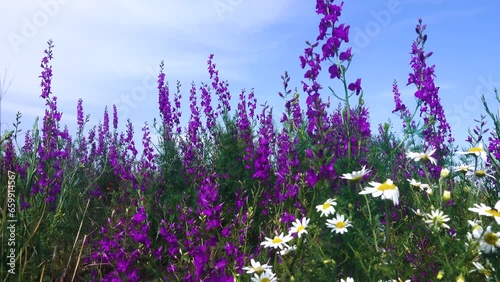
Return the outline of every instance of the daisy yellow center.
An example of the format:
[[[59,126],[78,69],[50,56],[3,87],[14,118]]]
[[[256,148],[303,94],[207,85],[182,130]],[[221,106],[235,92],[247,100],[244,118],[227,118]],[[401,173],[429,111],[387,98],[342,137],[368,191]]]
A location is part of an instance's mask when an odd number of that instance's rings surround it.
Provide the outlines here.
[[[344,221],[340,221],[335,224],[336,228],[344,228],[346,227],[346,223]]]
[[[483,152],[483,149],[479,147],[475,147],[471,148],[468,152],[469,153],[479,153]]]
[[[297,228],[297,232],[299,232],[305,229],[303,225],[302,225]]]
[[[434,219],[434,221],[436,224],[437,225],[442,225],[444,221],[444,219],[440,216],[436,216]]]
[[[280,237],[275,237],[272,241],[273,244],[279,244],[283,242],[283,239],[279,238]]]
[[[270,282],[271,280],[269,278],[265,277],[266,278],[262,278],[261,277],[260,282]]]
[[[491,210],[486,210],[485,212],[490,214],[496,217],[500,217],[500,212],[498,210],[494,209],[489,209]]]
[[[389,184],[386,182],[384,182],[384,183],[380,185],[377,189],[381,191],[391,190],[395,190],[396,186],[396,185],[392,184],[394,183]]]
[[[352,181],[357,181],[362,179],[362,175],[353,175],[352,177]]]
[[[487,269],[484,268],[480,269],[479,268],[479,273],[483,274],[488,277],[489,277],[493,274]]]
[[[262,266],[258,266],[260,267],[255,267],[252,269],[256,272],[262,272],[264,270]]]
[[[324,210],[328,209],[331,205],[329,202],[325,202],[323,205],[323,210]]]
[[[488,233],[484,235],[484,241],[490,245],[496,245],[498,241],[498,238],[496,234],[492,233]]]
[[[477,170],[475,173],[476,176],[478,177],[482,177],[486,176],[486,174],[484,170]]]
[[[429,160],[429,158],[426,154],[422,154],[421,157],[420,161],[421,160],[423,162],[425,162]]]

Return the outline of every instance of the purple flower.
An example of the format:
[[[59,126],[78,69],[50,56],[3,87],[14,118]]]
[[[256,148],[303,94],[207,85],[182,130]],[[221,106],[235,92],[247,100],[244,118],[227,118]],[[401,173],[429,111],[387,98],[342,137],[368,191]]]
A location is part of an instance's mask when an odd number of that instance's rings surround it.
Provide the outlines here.
[[[335,78],[340,78],[341,76],[341,71],[339,67],[335,64],[334,64],[329,67],[330,78],[332,79]]]
[[[319,178],[317,174],[313,169],[309,169],[306,174],[306,181],[312,189],[313,188],[317,182]]]
[[[352,55],[352,48],[350,47],[345,51],[340,53],[339,57],[340,61],[349,61],[351,59]]]
[[[356,95],[359,95],[362,89],[361,86],[361,79],[359,78],[355,81],[357,82],[351,83],[349,84],[348,89],[351,91],[355,91]]]
[[[145,220],[146,220],[147,216],[146,215],[145,210],[143,206],[142,206],[137,209],[137,213],[134,215],[133,219],[135,223],[139,223]]]
[[[204,245],[197,247],[192,254],[193,258],[193,263],[195,267],[195,281],[199,281],[202,275],[205,271],[205,268],[208,261],[207,251],[207,247]]]

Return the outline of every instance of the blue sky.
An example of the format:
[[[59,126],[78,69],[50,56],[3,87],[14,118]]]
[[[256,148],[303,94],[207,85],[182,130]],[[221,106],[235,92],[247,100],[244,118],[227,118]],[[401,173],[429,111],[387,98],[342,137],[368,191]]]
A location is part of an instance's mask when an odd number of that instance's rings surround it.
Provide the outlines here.
[[[300,88],[304,71],[300,67],[299,57],[306,46],[305,40],[315,41],[319,19],[315,12],[315,1],[283,0],[191,0],[187,1],[161,0],[132,1],[64,0],[0,1],[0,75],[7,73],[7,80],[13,80],[2,100],[2,130],[11,129],[17,111],[23,114],[22,129],[31,129],[36,116],[43,117],[44,102],[40,97],[40,62],[48,39],[54,39],[54,61],[53,94],[57,96],[59,108],[64,114],[62,122],[74,130],[76,122],[76,106],[79,98],[83,98],[85,113],[91,115],[90,125],[95,124],[102,118],[104,107],[116,104],[121,108],[120,124],[128,118],[132,119],[139,139],[141,125],[158,117],[158,98],[155,84],[159,62],[164,59],[167,78],[173,87],[178,79],[183,85],[184,98],[188,97],[190,83],[208,82],[206,60],[213,53],[222,79],[229,80],[234,104],[241,89],[254,89],[259,102],[267,101],[277,114],[283,110],[283,104],[276,92],[283,90],[280,77],[286,69],[291,77],[290,86]],[[494,110],[498,109],[492,89],[500,86],[500,69],[495,65],[500,61],[498,32],[500,3],[493,1],[480,1],[473,4],[469,1],[423,0],[373,0],[369,1],[346,1],[341,21],[351,25],[351,46],[355,51],[355,56],[348,73],[350,79],[362,78],[365,102],[369,109],[373,127],[390,119],[397,127],[401,123],[393,113],[392,82],[396,79],[399,83],[404,102],[410,106],[414,105],[414,87],[405,86],[408,79],[411,44],[416,36],[414,29],[419,17],[427,24],[428,41],[425,49],[435,52],[428,63],[436,65],[436,84],[441,87],[440,93],[446,114],[458,143],[463,144],[469,127],[475,127],[474,119],[484,112],[479,96],[484,95]],[[338,82],[325,80],[322,84],[338,87]],[[325,90],[323,94],[325,98],[330,94]],[[190,114],[184,110],[186,120]]]

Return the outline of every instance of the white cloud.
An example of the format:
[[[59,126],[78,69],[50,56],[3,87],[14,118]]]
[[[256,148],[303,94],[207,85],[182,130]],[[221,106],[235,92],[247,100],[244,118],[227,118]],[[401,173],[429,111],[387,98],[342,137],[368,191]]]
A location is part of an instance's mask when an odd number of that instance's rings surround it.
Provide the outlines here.
[[[8,68],[8,75],[14,79],[3,105],[3,122],[12,120],[18,110],[27,119],[43,115],[45,102],[40,97],[40,63],[48,39],[54,39],[53,81],[52,90],[57,97],[60,109],[63,104],[68,112],[64,112],[63,119],[70,126],[75,123],[69,115],[75,115],[77,99],[83,98],[85,112],[91,114],[92,120],[101,119],[104,106],[119,102],[122,95],[129,95],[137,87],[142,87],[146,78],[150,85],[156,81],[160,60],[165,60],[165,72],[172,89],[175,90],[175,80],[183,82],[183,93],[188,92],[190,80],[197,82],[208,79],[206,61],[210,53],[216,53],[215,61],[221,70],[221,77],[230,81],[244,81],[247,77],[244,66],[259,59],[258,51],[277,43],[271,40],[264,44],[254,39],[261,33],[274,25],[291,19],[295,15],[289,11],[296,8],[297,1],[276,0],[270,3],[263,0],[254,1],[238,0],[189,1],[160,0],[133,1],[61,0],[23,0],[15,2],[1,1],[0,10],[9,12],[0,18],[0,26],[7,27],[0,32],[0,52],[6,56],[0,57],[0,69]],[[156,109],[157,89],[149,87],[145,100],[139,101],[129,116],[143,121],[152,119],[151,112],[145,112],[144,108]]]

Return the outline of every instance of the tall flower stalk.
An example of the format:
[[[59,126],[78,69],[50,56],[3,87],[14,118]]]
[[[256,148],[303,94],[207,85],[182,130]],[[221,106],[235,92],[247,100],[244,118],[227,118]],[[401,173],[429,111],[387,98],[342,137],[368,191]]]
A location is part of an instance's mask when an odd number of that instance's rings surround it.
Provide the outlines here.
[[[63,114],[57,110],[57,97],[52,95],[51,89],[52,77],[52,67],[50,63],[53,58],[53,54],[52,50],[54,46],[51,40],[48,43],[48,48],[44,51],[45,55],[41,63],[42,70],[41,77],[42,94],[40,96],[45,100],[48,107],[45,111],[42,128],[42,141],[37,149],[39,162],[37,168],[38,180],[31,190],[32,195],[40,193],[44,194],[46,202],[53,208],[55,208],[57,197],[60,193],[63,180],[63,162],[68,157],[68,153],[65,148],[66,143],[72,141],[66,131],[61,131],[59,123]]]
[[[417,37],[412,44],[411,59],[410,64],[413,70],[408,79],[407,85],[415,85],[417,89],[414,95],[420,108],[420,117],[424,119],[423,135],[426,149],[435,147],[437,151],[436,156],[439,165],[429,168],[433,176],[439,175],[439,166],[444,165],[444,158],[450,154],[450,145],[454,140],[451,134],[451,129],[446,119],[444,111],[440,101],[439,92],[439,88],[434,84],[435,72],[435,65],[429,66],[427,60],[432,56],[433,52],[426,52],[424,48],[427,40],[427,33],[425,35],[426,25],[422,23],[422,19],[419,19],[416,29]]]

